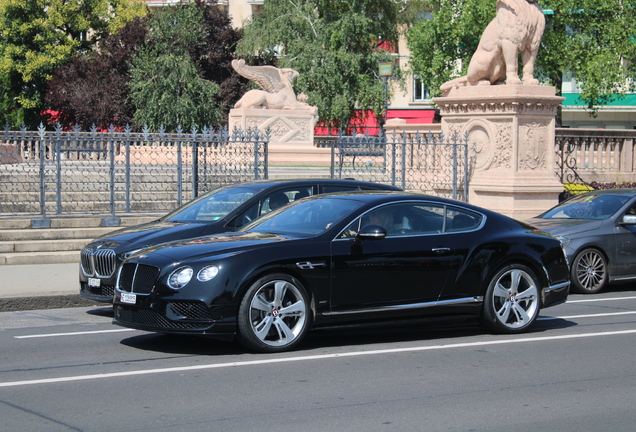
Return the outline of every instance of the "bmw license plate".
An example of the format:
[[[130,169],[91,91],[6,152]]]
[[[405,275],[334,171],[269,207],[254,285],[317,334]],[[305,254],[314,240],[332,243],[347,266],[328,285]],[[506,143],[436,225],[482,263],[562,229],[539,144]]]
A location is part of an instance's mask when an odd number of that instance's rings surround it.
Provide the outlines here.
[[[121,293],[120,300],[122,303],[135,304],[136,304],[136,296],[135,294],[125,293]]]
[[[91,287],[100,287],[101,283],[101,280],[97,278],[88,278],[88,286]]]

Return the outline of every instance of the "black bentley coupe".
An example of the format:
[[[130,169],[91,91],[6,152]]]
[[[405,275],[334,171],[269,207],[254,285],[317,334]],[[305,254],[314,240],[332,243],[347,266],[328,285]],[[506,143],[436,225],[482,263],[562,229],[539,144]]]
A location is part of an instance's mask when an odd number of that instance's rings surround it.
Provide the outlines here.
[[[117,273],[124,259],[144,248],[165,242],[224,232],[233,231],[270,211],[306,196],[343,191],[390,190],[401,191],[395,186],[344,179],[302,179],[300,180],[263,180],[236,184],[218,188],[191,201],[153,222],[125,228],[109,233],[94,240],[85,246],[81,252],[79,279],[81,297],[104,302],[112,302]]]
[[[277,352],[295,348],[310,329],[428,319],[453,316],[476,317],[490,330],[502,333],[517,333],[529,329],[542,308],[565,302],[569,289],[569,269],[560,242],[551,236],[530,226],[494,212],[452,200],[422,195],[385,192],[329,194],[302,199],[271,213],[233,233],[206,236],[157,246],[130,257],[121,266],[114,298],[114,323],[126,327],[162,333],[191,334],[227,339],[235,337],[249,349],[264,352]]]

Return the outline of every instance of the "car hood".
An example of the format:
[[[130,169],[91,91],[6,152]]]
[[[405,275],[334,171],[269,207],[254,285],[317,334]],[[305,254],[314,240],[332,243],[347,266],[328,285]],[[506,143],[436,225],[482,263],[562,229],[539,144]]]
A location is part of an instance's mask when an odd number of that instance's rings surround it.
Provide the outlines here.
[[[566,236],[575,233],[581,233],[598,229],[601,225],[603,221],[599,220],[566,219],[555,219],[533,218],[527,221],[527,222],[533,226],[554,236],[559,236],[561,235]]]
[[[177,241],[164,244],[144,250],[142,254],[136,257],[143,261],[156,259],[162,261],[166,258],[172,261],[179,262],[197,261],[200,258],[205,258],[215,255],[232,255],[246,251],[255,249],[278,243],[296,240],[300,238],[278,234],[249,232],[245,233],[240,232],[193,238],[182,241]]]
[[[199,236],[209,233],[215,224],[189,223],[185,223],[161,221],[156,221],[148,223],[125,228],[109,233],[94,240],[90,243],[101,243],[103,247],[115,248],[120,252],[126,251],[157,244]]]

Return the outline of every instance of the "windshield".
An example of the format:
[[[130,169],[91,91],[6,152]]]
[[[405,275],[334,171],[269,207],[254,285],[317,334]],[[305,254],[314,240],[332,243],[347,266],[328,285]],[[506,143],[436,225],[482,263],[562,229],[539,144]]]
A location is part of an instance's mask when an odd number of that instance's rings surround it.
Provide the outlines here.
[[[179,208],[166,216],[164,219],[173,222],[213,222],[223,218],[240,205],[262,190],[257,187],[243,187],[239,186],[220,189],[201,196]]]
[[[252,232],[285,234],[307,236],[319,235],[339,222],[356,210],[362,203],[351,199],[335,198],[322,198],[302,202],[285,207],[279,211],[274,212],[244,227],[244,231]]]
[[[576,196],[562,203],[540,216],[542,219],[577,219],[596,220],[607,219],[618,211],[630,198],[629,196],[619,195],[595,194],[587,195]]]

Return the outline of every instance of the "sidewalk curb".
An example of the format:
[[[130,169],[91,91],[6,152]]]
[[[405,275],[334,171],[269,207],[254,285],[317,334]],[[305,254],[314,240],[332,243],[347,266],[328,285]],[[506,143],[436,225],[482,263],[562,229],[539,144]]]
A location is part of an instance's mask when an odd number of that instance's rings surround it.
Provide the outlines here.
[[[110,306],[110,304],[95,301],[82,298],[79,294],[69,294],[67,295],[35,296],[29,297],[18,297],[0,298],[0,312],[9,312],[64,308],[85,307],[89,307],[93,306],[98,307]]]

